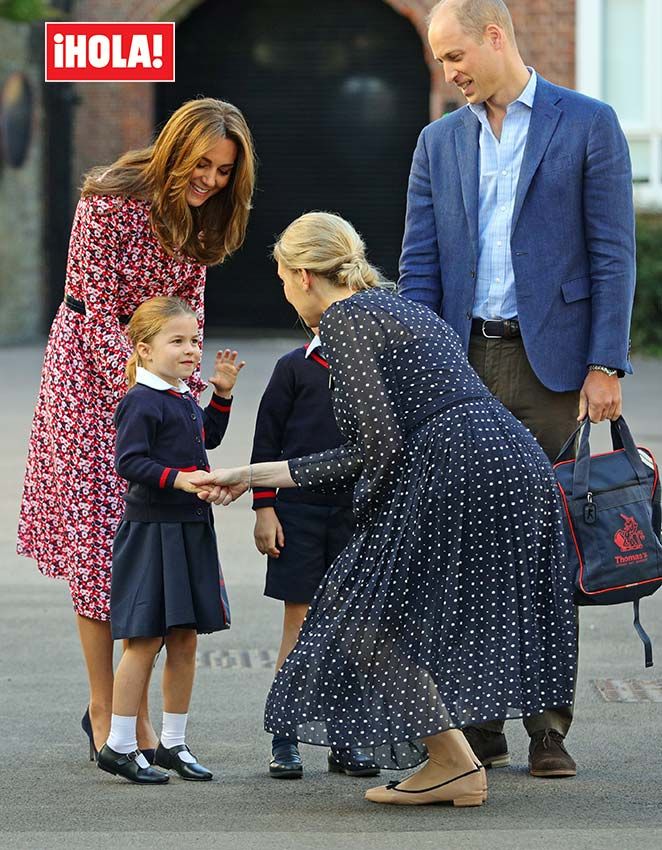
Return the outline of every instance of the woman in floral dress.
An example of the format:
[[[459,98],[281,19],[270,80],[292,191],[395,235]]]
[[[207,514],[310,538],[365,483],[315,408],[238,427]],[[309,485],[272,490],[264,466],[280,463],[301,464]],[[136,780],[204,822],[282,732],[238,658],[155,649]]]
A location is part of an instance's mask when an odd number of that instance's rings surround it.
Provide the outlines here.
[[[132,350],[123,326],[142,301],[161,295],[180,297],[193,307],[203,330],[206,266],[218,264],[243,244],[254,185],[255,164],[251,134],[239,109],[214,98],[187,101],[171,117],[151,147],[126,153],[110,166],[93,169],[86,178],[73,222],[66,275],[65,298],[54,319],[46,350],[38,401],[32,427],[18,534],[18,553],[35,559],[43,575],[68,580],[90,683],[89,715],[94,741],[104,742],[109,730],[113,682],[112,647],[109,624],[109,600],[112,540],[123,509],[122,496],[126,486],[114,471],[113,411],[127,389],[123,370]],[[141,747],[154,747],[155,736],[147,716],[145,696],[138,734]],[[188,383],[196,397],[206,385],[198,370]]]

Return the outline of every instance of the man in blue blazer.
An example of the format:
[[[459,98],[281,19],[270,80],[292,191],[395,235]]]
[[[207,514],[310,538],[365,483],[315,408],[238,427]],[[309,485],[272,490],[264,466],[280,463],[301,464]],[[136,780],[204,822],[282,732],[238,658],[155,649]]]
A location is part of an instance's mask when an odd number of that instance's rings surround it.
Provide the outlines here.
[[[549,83],[524,64],[518,51],[510,15],[502,0],[443,0],[431,10],[428,38],[435,57],[443,64],[446,81],[460,88],[469,104],[425,127],[420,135],[411,168],[399,284],[401,295],[430,306],[459,333],[471,362],[492,392],[533,432],[552,461],[580,418],[588,414],[592,421],[617,418],[622,410],[619,377],[632,371],[629,359],[629,329],[635,281],[635,250],[631,168],[627,144],[614,112],[608,105]],[[529,769],[534,776],[572,776],[577,767],[562,743],[572,721],[572,707],[550,707],[543,715],[524,719],[530,736]],[[510,763],[502,721],[464,730],[471,745],[486,765],[501,766]]]

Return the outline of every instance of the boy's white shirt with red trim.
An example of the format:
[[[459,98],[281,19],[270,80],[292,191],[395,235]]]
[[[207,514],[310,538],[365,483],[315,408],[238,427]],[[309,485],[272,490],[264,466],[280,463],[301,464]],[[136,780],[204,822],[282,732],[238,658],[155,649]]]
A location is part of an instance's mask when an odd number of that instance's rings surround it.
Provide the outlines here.
[[[306,348],[305,358],[308,358],[312,352],[316,349],[321,346],[321,341],[319,335],[315,335],[311,342],[310,342]]]

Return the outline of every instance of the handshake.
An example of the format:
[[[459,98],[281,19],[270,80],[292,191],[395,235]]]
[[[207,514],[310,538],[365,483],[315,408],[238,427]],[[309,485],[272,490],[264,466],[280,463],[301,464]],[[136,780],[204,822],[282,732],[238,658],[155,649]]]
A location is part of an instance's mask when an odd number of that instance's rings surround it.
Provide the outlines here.
[[[217,469],[210,472],[199,470],[192,472],[179,472],[174,483],[174,488],[188,492],[197,494],[199,498],[207,502],[227,506],[237,499],[250,488],[250,471],[249,466],[230,469]]]

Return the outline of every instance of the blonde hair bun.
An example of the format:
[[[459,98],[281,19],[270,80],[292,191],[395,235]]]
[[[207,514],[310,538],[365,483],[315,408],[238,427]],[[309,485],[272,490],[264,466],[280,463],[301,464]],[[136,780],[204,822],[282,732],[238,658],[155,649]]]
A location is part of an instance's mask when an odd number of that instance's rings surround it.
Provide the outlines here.
[[[294,220],[281,234],[273,249],[273,258],[290,269],[304,269],[325,278],[335,286],[346,287],[355,292],[376,287],[384,282],[381,273],[367,261],[365,243],[352,224],[338,215],[327,212],[309,212]]]

